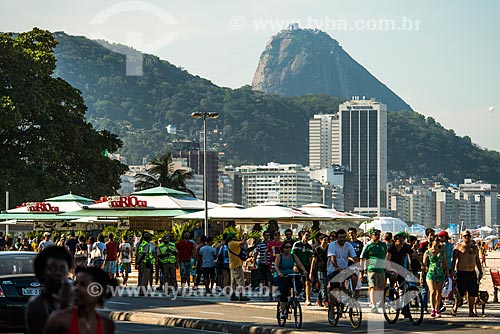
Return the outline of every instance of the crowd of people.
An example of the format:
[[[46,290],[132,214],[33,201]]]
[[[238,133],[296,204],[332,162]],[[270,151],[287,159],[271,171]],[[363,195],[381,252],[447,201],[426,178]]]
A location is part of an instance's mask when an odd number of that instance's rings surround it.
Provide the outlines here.
[[[445,230],[436,235],[433,229],[426,229],[426,238],[420,242],[404,232],[382,234],[380,230],[372,229],[360,241],[355,228],[337,230],[327,235],[317,230],[300,231],[296,240],[291,229],[284,230],[284,237],[280,231],[263,231],[260,238],[248,238],[247,234],[224,233],[217,243],[212,237],[200,236],[196,242],[189,231],[184,232],[181,240],[175,242],[173,234],[167,233],[155,241],[149,232],[142,233],[140,239],[130,241],[126,233],[116,242],[113,234],[83,237],[70,232],[54,240],[49,232],[31,240],[18,238],[13,246],[6,246],[8,240],[0,234],[0,249],[31,250],[41,252],[34,268],[46,291],[32,302],[28,309],[30,314],[46,314],[42,317],[46,322],[50,313],[60,309],[57,317],[49,321],[51,332],[61,332],[75,325],[75,317],[87,317],[94,328],[109,329],[109,325],[91,312],[102,298],[81,305],[62,298],[70,285],[62,277],[71,276],[77,282],[72,289],[74,294],[83,293],[83,287],[96,280],[106,285],[120,277],[122,285],[127,285],[133,262],[138,273],[138,286],[153,289],[153,283],[167,294],[182,294],[185,289],[197,289],[203,277],[204,295],[211,296],[216,288],[231,287],[230,301],[249,301],[245,287],[251,284],[255,287],[268,287],[268,299],[286,303],[292,284],[290,273],[302,273],[303,279],[293,274],[297,288],[303,293],[305,306],[313,305],[312,294],[317,291],[316,306],[324,307],[336,302],[335,292],[346,279],[351,279],[353,294],[357,299],[363,282],[368,283],[370,308],[373,313],[379,312],[385,286],[398,282],[400,287],[408,278],[420,283],[425,310],[433,317],[440,317],[443,309],[442,294],[443,284],[453,277],[461,296],[468,295],[469,315],[475,316],[473,306],[477,297],[487,249],[483,243],[475,244],[469,231],[462,231],[460,242],[453,243]],[[46,325],[38,323],[36,318],[30,322],[30,332],[40,332]],[[455,302],[450,314],[457,315],[458,302]],[[273,296],[273,286],[279,291],[279,297]],[[144,289],[140,292],[146,294],[148,290]]]

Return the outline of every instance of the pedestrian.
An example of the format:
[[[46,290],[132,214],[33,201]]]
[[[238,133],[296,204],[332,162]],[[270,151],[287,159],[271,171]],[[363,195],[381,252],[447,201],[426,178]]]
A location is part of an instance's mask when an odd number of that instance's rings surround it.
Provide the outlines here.
[[[190,283],[190,271],[192,266],[191,261],[194,257],[194,252],[195,248],[194,244],[190,240],[190,233],[185,230],[182,236],[182,240],[176,243],[176,248],[178,252],[178,257],[180,269],[181,285],[181,289],[184,290],[185,284],[189,289]]]
[[[205,296],[212,294],[212,290],[215,282],[216,266],[215,268],[216,249],[212,245],[213,241],[213,237],[208,237],[205,245],[201,247],[199,251],[201,259],[201,266],[203,273],[205,289]]]
[[[50,314],[55,311],[68,306],[71,302],[71,288],[68,279],[69,270],[73,265],[73,258],[64,247],[54,246],[43,248],[35,259],[33,266],[36,277],[43,287],[42,292],[37,296],[30,299],[26,307],[25,316],[25,325],[28,333],[33,334],[40,334],[44,332],[44,328]]]
[[[89,265],[90,266],[92,261],[91,258],[91,256],[92,248],[95,242],[96,241],[94,236],[89,236],[87,240],[87,246],[88,260],[87,265]]]
[[[393,236],[392,232],[386,232],[384,235],[384,241],[386,244],[388,249],[393,243]]]
[[[384,263],[387,251],[387,246],[385,242],[380,241],[381,231],[377,229],[373,229],[368,232],[372,241],[364,247],[361,256],[363,260],[362,263],[362,274],[367,271],[368,277],[368,282],[370,299],[371,313],[378,313],[377,305],[379,305],[382,299],[382,295],[386,284],[385,270]]]
[[[39,247],[40,239],[38,235],[36,236],[35,236],[31,243],[32,249],[35,252],[39,252]]]
[[[337,232],[335,231],[331,231],[329,237],[330,243],[336,241],[337,239]]]
[[[223,288],[230,286],[230,277],[229,264],[230,262],[228,248],[226,243],[227,235],[225,232],[223,235],[223,239],[216,248],[217,252],[217,259],[216,263],[217,271],[217,286]]]
[[[288,228],[289,229],[286,229],[284,233],[285,235],[285,240],[283,241],[288,241],[292,243],[292,244],[296,242],[297,241],[299,240],[293,239],[293,233],[292,229]]]
[[[351,226],[348,230],[349,241],[353,247],[359,260],[361,257],[361,253],[363,249],[364,246],[362,241],[358,239],[357,234],[357,229]],[[358,281],[356,285],[355,292],[355,298],[359,300],[359,298],[360,293],[362,285],[361,276],[358,272]],[[351,258],[349,261],[349,266],[353,265],[355,263],[354,262]]]
[[[307,273],[311,272],[311,264],[313,256],[313,248],[309,243],[310,235],[310,231],[304,231],[301,236],[302,238],[301,240],[294,243],[292,248],[291,253],[297,256],[304,267],[306,269]],[[305,288],[305,292],[306,298],[305,305],[310,306],[312,305],[310,297],[311,291],[311,281],[308,274],[307,278],[306,276]]]
[[[119,252],[120,272],[122,275],[123,280],[122,284],[126,286],[128,281],[129,275],[131,272],[131,263],[132,247],[128,241],[128,237],[125,233],[122,238],[122,242],[119,246]]]
[[[270,253],[266,252],[270,238],[270,231],[264,231],[262,239],[257,243],[255,249],[253,253],[254,258],[254,262],[257,266],[258,271],[259,275],[259,281],[262,286],[268,286],[271,290],[270,279],[271,281],[270,262]]]
[[[111,334],[115,332],[115,325],[113,321],[106,317],[100,315],[95,311],[98,306],[102,307],[104,300],[110,296],[107,291],[109,286],[117,286],[116,281],[110,279],[108,275],[101,269],[97,267],[79,267],[76,271],[76,280],[72,290],[74,295],[74,306],[69,307],[55,312],[51,315],[47,322],[45,330],[45,334],[75,334],[84,333]]]
[[[4,251],[5,249],[5,239],[3,235],[3,232],[0,232],[0,251]]]
[[[422,291],[422,298],[424,306],[424,310],[427,314],[428,312],[429,290],[427,284],[425,267],[422,267],[421,273],[421,277],[420,281],[422,282],[423,280]],[[422,257],[422,260],[425,253],[425,252],[429,246],[429,239],[435,235],[435,231],[431,228],[428,228],[425,230],[426,240],[420,243],[419,248],[419,253]]]
[[[207,240],[207,236],[203,235],[201,235],[198,243],[195,249],[194,256],[195,263],[194,265],[196,269],[196,278],[194,284],[193,289],[197,289],[199,285],[201,280],[201,276],[203,275],[202,267],[202,263],[201,256],[199,252],[202,247],[206,245]],[[203,276],[204,278],[205,280],[205,276]]]
[[[52,240],[50,240],[51,234],[48,232],[46,232],[43,234],[44,240],[41,241],[38,248],[40,253],[44,248],[48,247],[53,246],[54,246],[54,244]]]
[[[138,286],[142,288],[139,295],[143,296],[145,295],[145,291],[152,278],[152,270],[154,266],[155,261],[154,252],[154,247],[151,242],[152,237],[150,233],[144,232],[142,236],[141,240],[137,249],[136,262],[136,268],[139,272],[138,281]]]
[[[472,239],[470,231],[466,230],[461,233],[462,238],[462,242],[455,247],[453,252],[453,256],[451,269],[454,277],[456,276],[457,287],[459,295],[455,298],[455,302],[451,314],[456,317],[459,302],[465,295],[466,291],[468,295],[469,317],[476,317],[477,315],[474,311],[474,307],[479,291],[479,283],[483,276],[483,273],[479,258],[479,252],[476,246],[472,244]],[[479,276],[475,273],[477,268]]]
[[[86,244],[85,243],[85,236],[81,235],[78,238],[78,243],[75,248],[75,252],[74,257],[75,267],[84,266],[87,264],[88,254],[88,249]]]
[[[230,299],[232,301],[249,301],[250,299],[246,296],[243,295],[243,292],[245,284],[243,266],[243,262],[246,258],[245,250],[247,234],[243,232],[243,237],[241,241],[236,240],[236,233],[227,233],[227,241],[230,261],[229,265],[230,271],[230,277],[232,292]],[[239,297],[235,294],[239,292]]]
[[[434,236],[429,239],[429,246],[424,255],[423,264],[426,270],[427,274],[425,278],[427,281],[427,285],[429,288],[429,292],[431,299],[431,317],[442,317],[439,309],[442,297],[442,288],[444,282],[449,275],[449,272],[444,248],[440,241],[439,237]]]
[[[105,254],[104,271],[109,274],[110,279],[114,279],[115,276],[117,271],[117,260],[118,248],[117,244],[114,240],[114,234],[109,232],[108,236],[108,240],[105,245],[106,247]]]
[[[74,232],[70,232],[68,235],[68,239],[65,241],[64,245],[68,250],[72,256],[74,256],[76,251],[76,245],[78,244],[78,240],[75,238],[75,234]]]
[[[97,267],[103,267],[104,263],[105,257],[106,246],[104,242],[104,237],[102,233],[98,234],[97,241],[92,244],[90,256],[91,258],[91,265]]]
[[[319,238],[320,244],[314,251],[312,260],[311,265],[311,270],[309,276],[312,281],[313,275],[313,268],[317,267],[319,286],[319,293],[317,301],[317,305],[321,307],[328,306],[327,283],[328,285],[327,273],[328,251],[329,237],[324,234],[320,234]]]
[[[158,245],[157,254],[158,261],[160,264],[161,271],[163,272],[163,280],[165,285],[172,289],[172,293],[175,294],[178,288],[177,284],[176,275],[176,269],[178,266],[178,252],[175,243],[171,242],[172,237],[167,232],[163,237]],[[169,289],[165,289],[167,294],[169,293]],[[163,289],[163,286],[160,286],[160,289]]]
[[[32,251],[32,248],[27,238],[24,238],[22,242],[21,246],[19,250],[22,251]]]

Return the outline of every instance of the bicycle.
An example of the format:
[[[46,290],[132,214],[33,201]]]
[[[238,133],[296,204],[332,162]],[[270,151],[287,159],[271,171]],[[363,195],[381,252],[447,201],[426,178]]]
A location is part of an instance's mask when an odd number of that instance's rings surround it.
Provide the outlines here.
[[[295,277],[303,277],[306,275],[298,274],[290,274],[283,277],[291,278],[293,286],[293,291],[292,295],[288,298],[285,311],[286,317],[284,318],[281,317],[282,311],[281,307],[281,303],[282,302],[278,301],[277,306],[277,311],[276,315],[279,327],[285,326],[287,319],[291,319],[291,315],[293,312],[294,321],[296,329],[300,329],[302,325],[302,312],[298,296]]]
[[[393,284],[389,284],[384,290],[383,307],[383,311],[384,317],[389,324],[395,324],[399,317],[400,313],[407,315],[411,323],[416,326],[418,326],[423,322],[424,307],[422,297],[419,289],[414,282],[411,281],[408,276],[403,283],[402,290],[398,281]],[[400,296],[400,290],[402,293]]]
[[[335,298],[335,302],[330,302],[328,309],[328,321],[332,326],[336,326],[339,320],[343,315],[348,314],[349,318],[352,328],[356,329],[360,327],[362,320],[362,312],[361,307],[359,303],[354,297],[354,291],[351,277],[349,277],[342,282],[339,291],[340,291],[339,298]]]

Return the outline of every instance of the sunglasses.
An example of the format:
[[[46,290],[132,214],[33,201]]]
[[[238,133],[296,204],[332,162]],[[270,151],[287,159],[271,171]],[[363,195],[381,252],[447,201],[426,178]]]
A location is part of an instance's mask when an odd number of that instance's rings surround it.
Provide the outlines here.
[[[308,234],[306,234],[305,237],[309,238],[311,236]]]
[[[471,237],[471,235],[470,234],[467,234],[463,235],[463,237]]]
[[[291,249],[293,247],[287,246],[285,246],[284,249]]]

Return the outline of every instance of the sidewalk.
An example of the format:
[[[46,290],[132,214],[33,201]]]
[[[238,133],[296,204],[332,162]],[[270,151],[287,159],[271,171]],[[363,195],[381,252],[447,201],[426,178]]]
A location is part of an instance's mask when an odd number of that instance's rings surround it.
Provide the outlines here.
[[[163,294],[163,298],[143,297],[122,297],[127,301],[139,304],[127,310],[122,307],[107,310],[111,318],[115,320],[128,321],[145,324],[188,328],[230,333],[315,333],[344,330],[350,327],[347,319],[341,319],[338,327],[330,327],[327,321],[327,310],[316,306],[302,306],[303,314],[303,330],[294,330],[289,320],[285,328],[278,327],[275,318],[276,302],[270,302],[264,297],[254,297],[250,302],[229,302],[229,298],[224,296],[218,297],[190,296],[178,297],[174,301]],[[410,326],[408,321],[400,321],[395,325],[384,324],[386,329],[398,329],[407,326],[409,331],[419,331],[437,327],[436,332],[441,325],[465,328],[500,330],[500,303],[493,303],[491,278],[489,274],[489,270],[485,270],[485,276],[482,281],[481,290],[485,290],[490,292],[489,302],[486,306],[485,317],[471,318],[467,316],[468,310],[466,305],[460,308],[457,317],[452,317],[450,313],[451,305],[440,319],[432,319],[428,314],[424,315],[424,323],[419,327]],[[358,331],[366,330],[367,322],[373,322],[383,326],[384,318],[382,314],[373,314],[369,312],[366,298],[361,298],[361,304],[363,311],[363,325]],[[130,285],[136,285],[136,272],[129,280]],[[200,295],[204,289],[199,287]],[[119,299],[115,298],[109,304]]]

